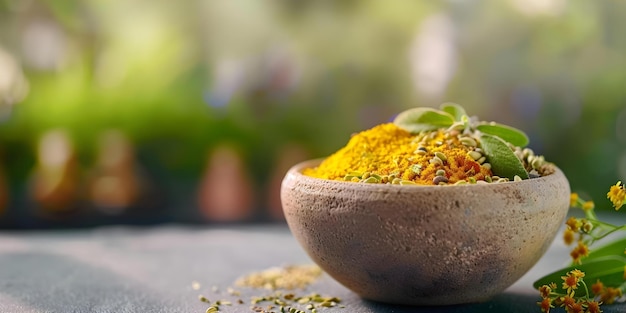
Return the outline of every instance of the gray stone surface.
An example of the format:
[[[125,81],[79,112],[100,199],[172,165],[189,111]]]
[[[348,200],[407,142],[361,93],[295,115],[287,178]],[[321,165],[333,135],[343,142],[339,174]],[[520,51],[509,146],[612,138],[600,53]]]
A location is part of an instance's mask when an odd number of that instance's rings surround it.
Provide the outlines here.
[[[251,312],[249,301],[251,297],[272,294],[266,290],[236,288],[243,293],[240,297],[229,296],[225,291],[240,276],[272,267],[294,264],[310,264],[310,260],[284,225],[267,226],[239,226],[215,228],[210,227],[164,226],[149,228],[112,227],[84,230],[9,232],[0,232],[0,312],[204,312],[208,306],[197,299],[200,293],[211,299],[245,300],[245,305],[222,306],[221,312]],[[567,262],[567,251],[558,238],[548,252],[532,270],[505,292],[484,303],[442,307],[411,307],[390,305],[363,300],[325,275],[306,290],[294,292],[302,295],[312,292],[342,298],[345,308],[320,309],[319,312],[394,312],[539,312],[536,302],[540,299],[531,285],[535,279]],[[626,305],[604,306],[604,312],[626,312]],[[191,285],[194,280],[201,284],[200,290],[193,290]],[[220,288],[217,294],[211,290],[213,286]]]

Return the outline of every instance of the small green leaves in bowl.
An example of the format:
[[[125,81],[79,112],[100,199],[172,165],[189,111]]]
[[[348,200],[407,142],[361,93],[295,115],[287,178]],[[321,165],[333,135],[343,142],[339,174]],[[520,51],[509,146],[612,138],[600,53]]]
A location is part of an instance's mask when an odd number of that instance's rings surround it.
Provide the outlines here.
[[[463,107],[455,103],[447,102],[448,103],[444,103],[440,106],[441,110],[449,114],[453,117],[455,121],[461,121],[463,117],[463,116],[467,116],[467,115]]]
[[[430,108],[422,107],[410,109],[401,113],[395,118],[394,123],[400,127],[412,133],[418,133],[424,131],[429,131],[441,128],[446,128],[450,126],[454,123],[454,117],[448,113]]]
[[[493,123],[487,124],[480,124],[476,126],[477,130],[485,134],[496,136],[509,143],[515,146],[524,147],[529,144],[529,140],[526,134],[520,130],[506,125]]]
[[[479,136],[481,145],[487,157],[487,161],[492,165],[492,171],[500,176],[514,180],[516,175],[517,176],[523,179],[528,179],[529,177],[528,173],[525,169],[520,159],[512,151],[504,140],[497,136],[485,134]]]
[[[409,109],[399,114],[393,121],[396,125],[414,134],[442,129],[458,132],[463,135],[472,137],[479,143],[479,147],[482,151],[491,165],[493,173],[501,177],[505,177],[510,180],[527,179],[533,176],[541,176],[542,172],[550,173],[549,169],[543,167],[544,163],[535,160],[543,160],[543,157],[537,157],[528,149],[521,150],[529,144],[529,138],[524,132],[513,127],[493,122],[487,123],[470,118],[463,107],[454,103],[445,103],[440,106],[440,110],[422,107]]]

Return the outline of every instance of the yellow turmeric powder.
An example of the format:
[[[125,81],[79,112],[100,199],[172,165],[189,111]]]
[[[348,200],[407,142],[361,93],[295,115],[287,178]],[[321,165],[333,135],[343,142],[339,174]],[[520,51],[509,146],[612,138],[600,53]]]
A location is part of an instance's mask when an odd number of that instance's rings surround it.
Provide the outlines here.
[[[323,161],[318,167],[306,169],[303,174],[324,179],[374,183],[411,184],[429,185],[473,183],[482,179],[491,182],[493,173],[482,152],[477,146],[477,139],[464,135],[457,131],[446,129],[420,133],[415,135],[391,123],[376,126],[352,136],[347,145]]]

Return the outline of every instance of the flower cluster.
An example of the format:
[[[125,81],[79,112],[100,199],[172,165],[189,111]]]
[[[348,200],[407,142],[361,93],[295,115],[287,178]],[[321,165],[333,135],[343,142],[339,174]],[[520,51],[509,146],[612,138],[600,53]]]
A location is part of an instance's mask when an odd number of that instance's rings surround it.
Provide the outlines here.
[[[601,312],[600,304],[610,304],[626,300],[623,295],[626,290],[626,238],[619,239],[612,243],[591,252],[589,247],[613,233],[626,230],[626,225],[615,225],[601,221],[596,216],[594,202],[581,199],[576,193],[572,193],[570,199],[570,207],[581,209],[585,214],[584,218],[571,217],[566,221],[563,239],[567,246],[575,244],[570,253],[572,260],[572,266],[546,276],[539,280],[535,284],[539,291],[542,301],[537,303],[543,312],[550,312],[550,308],[561,307],[568,313],[578,312],[587,313]],[[612,186],[607,194],[607,198],[611,201],[615,210],[619,210],[626,202],[626,191],[623,182],[618,182]],[[584,280],[586,273],[593,283],[590,291]],[[560,289],[554,281],[559,278],[563,281]],[[566,272],[565,276],[557,275]]]
[[[571,250],[570,255],[574,263],[579,264],[581,263],[581,258],[588,256],[589,252],[588,244],[594,240],[594,237],[590,234],[594,227],[593,221],[585,219],[579,219],[571,216],[566,222],[566,227],[563,235],[563,239],[566,245],[571,245],[577,237],[577,244],[575,248]]]
[[[562,276],[563,283],[561,288],[564,292],[558,292],[556,283],[551,283],[548,285],[543,285],[539,288],[539,292],[543,300],[537,303],[540,307],[542,312],[550,312],[550,309],[556,306],[564,308],[567,313],[599,313],[603,311],[600,308],[601,301],[597,301],[594,297],[590,297],[587,287],[584,281],[585,272],[575,269],[567,273],[566,276]],[[585,290],[585,296],[581,297],[577,297],[575,291],[582,285]]]

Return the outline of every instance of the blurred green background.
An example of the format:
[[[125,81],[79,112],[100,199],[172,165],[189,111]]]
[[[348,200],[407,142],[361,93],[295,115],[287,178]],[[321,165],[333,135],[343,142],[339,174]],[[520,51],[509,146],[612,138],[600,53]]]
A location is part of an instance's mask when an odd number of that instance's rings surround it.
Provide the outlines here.
[[[0,227],[16,228],[89,226],[110,223],[281,221],[276,197],[280,179],[289,165],[304,159],[328,155],[345,144],[350,134],[390,120],[397,112],[415,106],[432,106],[448,101],[462,104],[470,114],[521,128],[531,136],[531,147],[564,170],[574,191],[594,200],[599,208],[611,208],[605,196],[610,185],[626,178],[626,23],[626,2],[549,0],[468,1],[284,1],[224,0],[165,1],[161,0],[87,1],[0,0],[0,190]],[[99,203],[94,181],[100,176],[125,180],[142,188],[119,188],[121,203]],[[37,198],[37,181],[48,176],[74,182],[60,193],[71,194],[66,201]],[[110,150],[121,151],[124,166],[110,165]],[[221,205],[227,210],[241,210],[239,214],[209,212]],[[116,135],[109,142],[102,137],[113,129]],[[41,141],[52,132],[54,138],[49,145]]]

